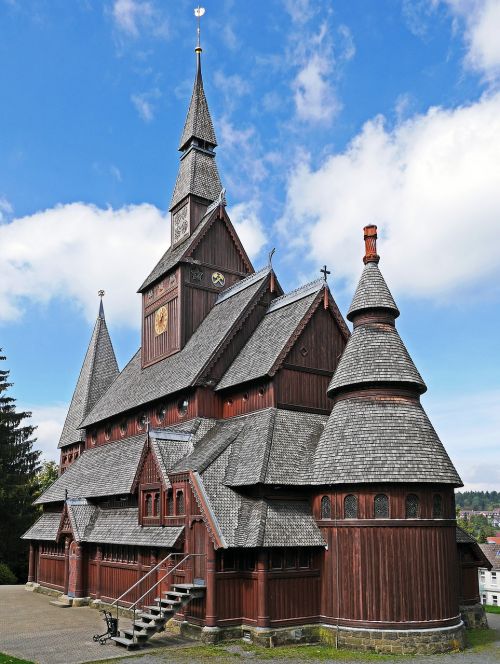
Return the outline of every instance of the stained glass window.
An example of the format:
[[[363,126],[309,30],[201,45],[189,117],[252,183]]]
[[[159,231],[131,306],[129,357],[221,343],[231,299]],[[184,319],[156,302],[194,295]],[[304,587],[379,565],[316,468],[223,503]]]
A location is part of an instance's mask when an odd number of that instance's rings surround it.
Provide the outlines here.
[[[331,517],[331,502],[329,497],[327,496],[323,496],[321,500],[321,519],[330,519]]]
[[[358,518],[358,503],[356,495],[348,494],[344,499],[344,518],[349,519]]]
[[[439,494],[434,494],[433,499],[433,518],[437,519],[442,518],[443,518],[443,511],[442,496]]]
[[[177,515],[184,515],[185,513],[184,495],[183,491],[178,491],[176,495],[177,511]]]
[[[386,494],[377,494],[374,499],[374,514],[375,518],[389,518],[389,500]]]
[[[419,501],[418,497],[414,494],[408,494],[406,498],[406,508],[405,512],[406,518],[418,518],[419,514]]]

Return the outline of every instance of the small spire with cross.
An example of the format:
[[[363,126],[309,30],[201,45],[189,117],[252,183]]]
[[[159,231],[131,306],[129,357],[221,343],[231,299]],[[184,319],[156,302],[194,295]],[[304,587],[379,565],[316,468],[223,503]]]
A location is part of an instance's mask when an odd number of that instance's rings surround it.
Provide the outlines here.
[[[326,283],[327,280],[327,276],[331,274],[331,272],[327,270],[327,266],[325,264],[322,269],[319,271],[323,274],[323,278]]]

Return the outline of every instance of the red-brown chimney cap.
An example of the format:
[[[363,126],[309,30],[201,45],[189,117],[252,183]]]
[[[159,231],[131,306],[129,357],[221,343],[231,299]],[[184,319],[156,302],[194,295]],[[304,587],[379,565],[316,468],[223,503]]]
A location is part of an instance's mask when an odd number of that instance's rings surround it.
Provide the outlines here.
[[[377,253],[376,243],[377,239],[377,226],[372,224],[364,227],[365,255],[363,259],[364,265],[370,262],[379,263],[380,257]]]

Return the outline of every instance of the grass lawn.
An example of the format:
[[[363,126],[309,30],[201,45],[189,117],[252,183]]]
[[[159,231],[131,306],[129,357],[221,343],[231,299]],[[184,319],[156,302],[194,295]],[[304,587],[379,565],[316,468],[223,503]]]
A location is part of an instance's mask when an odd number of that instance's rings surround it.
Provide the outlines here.
[[[22,660],[10,655],[0,653],[0,664],[34,664],[33,662],[26,660]]]
[[[484,605],[484,608],[487,613],[491,613],[500,614],[500,606],[490,605]]]
[[[271,660],[295,660],[303,662],[315,661],[370,662],[385,662],[393,660],[395,656],[342,650],[338,650],[331,646],[317,644],[313,645],[288,646],[265,648],[239,642],[230,642],[223,645],[198,645],[185,648],[172,648],[149,651],[143,655],[155,656],[160,661],[166,664],[172,660],[189,664],[194,662],[202,664],[206,662],[229,662],[250,660],[257,662]],[[103,660],[93,664],[118,664],[117,660]],[[141,658],[141,652],[131,661],[135,664],[140,664]],[[122,664],[126,664],[128,658],[118,660]]]
[[[495,642],[498,638],[498,632],[492,629],[477,629],[473,630],[467,630],[466,632],[467,646],[475,651],[479,651]]]

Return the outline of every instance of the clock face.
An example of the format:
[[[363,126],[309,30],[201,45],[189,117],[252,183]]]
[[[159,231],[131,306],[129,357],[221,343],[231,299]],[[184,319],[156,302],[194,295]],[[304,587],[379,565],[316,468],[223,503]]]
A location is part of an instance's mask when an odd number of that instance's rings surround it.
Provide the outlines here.
[[[165,332],[167,328],[168,320],[168,312],[166,306],[162,306],[155,312],[154,321],[155,334],[159,335]]]

